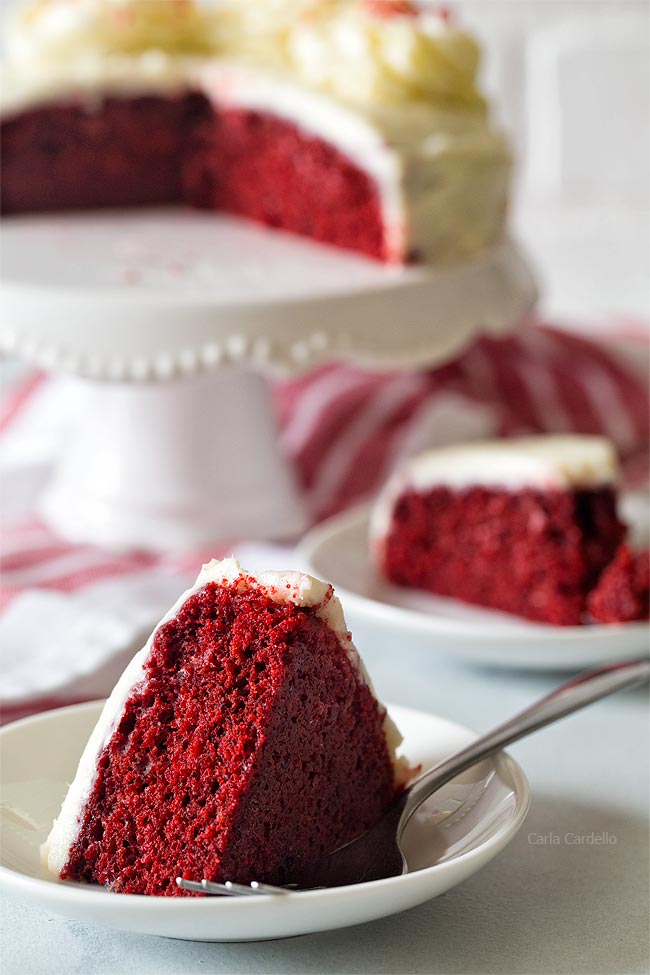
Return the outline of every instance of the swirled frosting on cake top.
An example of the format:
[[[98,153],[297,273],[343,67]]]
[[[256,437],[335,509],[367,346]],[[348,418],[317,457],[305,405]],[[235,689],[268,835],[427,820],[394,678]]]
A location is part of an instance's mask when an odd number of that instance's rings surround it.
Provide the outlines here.
[[[22,63],[39,60],[57,61],[71,57],[94,56],[117,54],[138,54],[152,49],[171,53],[208,53],[212,49],[208,12],[204,6],[187,0],[33,0],[19,6],[9,21],[6,44],[9,61]]]
[[[10,20],[7,32],[8,59],[24,73],[62,70],[70,60],[85,62],[90,73],[92,63],[110,66],[110,59],[158,53],[158,66],[164,62],[172,75],[178,74],[178,59],[207,55],[243,59],[255,65],[277,69],[302,84],[323,91],[346,101],[379,106],[421,101],[437,107],[482,113],[485,104],[476,86],[480,51],[473,39],[439,12],[402,0],[214,0],[201,3],[194,0],[35,0],[19,8]]]

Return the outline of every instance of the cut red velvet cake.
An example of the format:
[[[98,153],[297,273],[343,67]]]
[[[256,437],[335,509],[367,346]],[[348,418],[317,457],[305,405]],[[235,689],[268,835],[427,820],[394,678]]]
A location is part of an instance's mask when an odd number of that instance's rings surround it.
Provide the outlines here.
[[[634,551],[627,545],[621,545],[613,560],[606,568],[588,599],[588,609],[592,617],[599,622],[608,623],[627,622],[637,620],[644,620],[650,618],[650,550]]]
[[[125,671],[108,700],[80,760],[79,767],[41,854],[48,869],[60,878],[98,883],[121,893],[181,895],[174,878],[282,882],[293,866],[314,861],[364,832],[379,819],[402,786],[402,762],[394,758],[400,736],[377,699],[345,625],[341,607],[331,587],[301,573],[264,572],[255,577],[245,574],[234,559],[206,564],[193,588],[181,597]]]
[[[375,507],[371,528],[371,544],[374,558],[381,572],[392,582],[561,626],[585,622],[588,596],[627,532],[617,515],[617,460],[610,442],[598,437],[565,435],[482,442],[430,451],[409,462],[389,483]]]
[[[451,22],[447,14],[424,4],[379,4],[363,0],[293,0],[203,3],[186,0],[37,0],[20,6],[9,22],[2,102],[2,208],[5,213],[176,203],[229,212],[386,261],[462,259],[499,239],[503,232],[510,165],[507,145],[492,124],[477,85],[479,52],[474,40]]]

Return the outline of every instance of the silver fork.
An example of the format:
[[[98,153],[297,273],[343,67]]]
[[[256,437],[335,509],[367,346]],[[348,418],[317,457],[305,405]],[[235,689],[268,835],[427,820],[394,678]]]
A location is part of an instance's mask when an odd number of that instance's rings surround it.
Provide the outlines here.
[[[423,802],[457,775],[523,737],[614,692],[645,682],[650,678],[650,661],[645,659],[610,665],[583,673],[546,696],[530,707],[425,772],[402,794],[370,831],[313,864],[298,868],[287,878],[293,882],[282,887],[253,882],[250,886],[227,882],[223,884],[177,878],[175,883],[183,889],[208,894],[235,896],[284,895],[306,889],[352,885],[407,873],[407,864],[400,844],[406,825]]]

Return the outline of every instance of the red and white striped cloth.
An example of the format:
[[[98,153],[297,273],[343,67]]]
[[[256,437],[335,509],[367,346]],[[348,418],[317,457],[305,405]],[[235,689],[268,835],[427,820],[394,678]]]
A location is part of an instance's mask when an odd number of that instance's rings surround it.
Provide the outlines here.
[[[607,434],[618,447],[629,482],[637,484],[647,479],[649,438],[647,335],[642,328],[627,330],[614,322],[613,340],[590,341],[580,335],[533,321],[508,338],[483,337],[454,362],[429,371],[403,373],[369,372],[334,364],[277,385],[277,404],[282,444],[295,465],[314,522],[373,495],[400,459],[429,445],[483,436],[572,431]],[[124,663],[124,655],[194,577],[198,564],[217,553],[211,550],[178,557],[137,552],[117,554],[84,545],[72,545],[57,538],[33,515],[34,501],[49,473],[67,429],[63,381],[36,374],[13,389],[0,409],[0,473],[2,477],[2,550],[0,556],[0,665],[3,675],[0,703],[4,721],[26,712],[107,692]]]
[[[315,519],[326,517],[374,493],[400,457],[431,444],[470,435],[504,435],[570,431],[605,434],[615,443],[624,462],[646,470],[649,428],[648,409],[648,341],[642,329],[609,341],[590,341],[576,334],[539,323],[531,323],[509,338],[482,337],[455,362],[429,371],[402,374],[370,373],[333,365],[277,388],[280,422],[286,452],[293,458]]]

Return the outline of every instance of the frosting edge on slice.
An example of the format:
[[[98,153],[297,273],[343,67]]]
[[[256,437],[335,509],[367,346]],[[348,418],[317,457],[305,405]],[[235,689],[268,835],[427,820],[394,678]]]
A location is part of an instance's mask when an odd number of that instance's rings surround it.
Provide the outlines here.
[[[400,496],[407,490],[424,491],[440,486],[457,491],[480,486],[505,490],[519,490],[525,488],[544,490],[566,490],[593,489],[617,484],[619,477],[618,459],[613,445],[604,437],[573,434],[560,435],[546,435],[458,444],[426,451],[406,462],[388,481],[373,508],[370,525],[371,546],[376,549],[390,529],[393,507]]]

